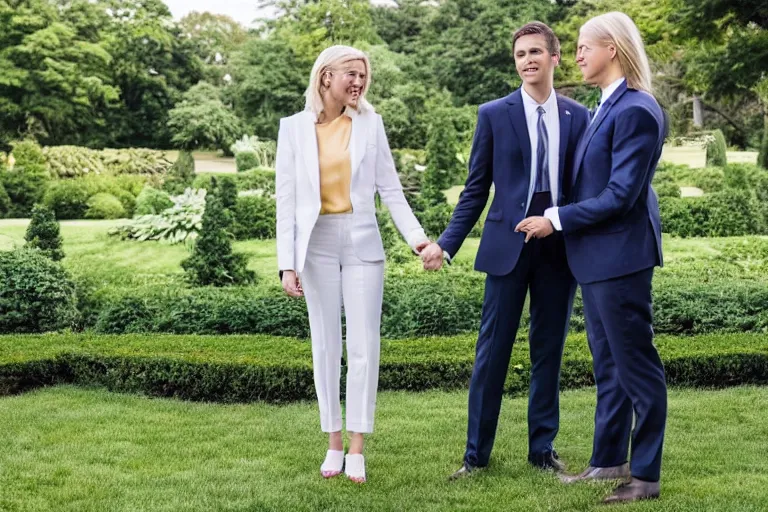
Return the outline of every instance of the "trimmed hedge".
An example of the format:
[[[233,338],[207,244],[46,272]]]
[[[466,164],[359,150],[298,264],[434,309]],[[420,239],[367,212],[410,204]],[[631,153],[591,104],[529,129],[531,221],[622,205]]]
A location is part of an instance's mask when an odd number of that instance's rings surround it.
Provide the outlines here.
[[[237,287],[225,290],[202,288],[163,291],[109,298],[101,308],[94,328],[96,332],[110,334],[130,333],[221,334],[266,334],[282,336],[309,337],[309,327],[304,300],[288,298],[278,287],[278,279],[275,273],[273,287]],[[654,326],[657,333],[692,334],[723,332],[768,331],[768,287],[765,282],[731,274],[740,266],[724,261],[714,269],[690,265],[680,273],[661,270],[654,281]],[[485,275],[452,268],[440,273],[418,274],[395,268],[386,276],[382,317],[382,334],[386,339],[425,335],[450,335],[478,330],[481,316]],[[580,296],[577,292],[571,319],[571,332],[584,331],[583,307]],[[521,322],[521,331],[528,328],[529,314],[526,307]]]
[[[105,387],[110,390],[192,400],[223,402],[248,402],[256,400],[275,402],[314,399],[310,344],[305,341],[259,337],[201,337],[85,336],[66,335],[62,336],[0,336],[0,394],[18,393],[46,385],[67,384]],[[758,335],[684,337],[660,337],[656,341],[666,368],[668,384],[680,386],[713,387],[768,383],[768,338]],[[473,337],[427,338],[383,342],[379,390],[467,389],[474,358]],[[563,390],[593,385],[591,361],[585,336],[571,336],[566,345],[561,381]],[[505,388],[507,394],[526,393],[529,384],[530,366],[527,343],[519,340],[512,357]]]

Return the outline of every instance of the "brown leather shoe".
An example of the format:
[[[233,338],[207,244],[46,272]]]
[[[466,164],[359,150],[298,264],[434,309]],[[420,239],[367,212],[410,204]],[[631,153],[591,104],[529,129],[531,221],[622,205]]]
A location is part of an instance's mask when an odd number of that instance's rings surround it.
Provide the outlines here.
[[[588,466],[582,473],[574,475],[561,475],[560,478],[563,483],[569,484],[582,481],[596,481],[619,480],[627,482],[631,479],[629,465],[630,464],[626,463],[619,466],[605,467],[598,467]]]
[[[621,485],[609,496],[603,500],[603,504],[609,504],[630,502],[639,500],[658,499],[660,495],[660,483],[643,481],[632,477],[630,482]]]

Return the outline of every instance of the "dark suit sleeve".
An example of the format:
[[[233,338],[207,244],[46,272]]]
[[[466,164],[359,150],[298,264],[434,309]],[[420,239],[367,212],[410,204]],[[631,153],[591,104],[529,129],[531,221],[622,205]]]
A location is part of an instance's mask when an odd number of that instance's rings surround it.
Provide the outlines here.
[[[492,130],[486,109],[481,108],[478,113],[478,120],[473,140],[469,163],[469,170],[467,180],[451,219],[445,231],[438,239],[438,245],[452,257],[458,252],[463,242],[478,220],[487,203],[490,189],[493,179],[492,163],[493,159],[493,139]]]
[[[605,189],[596,197],[561,207],[558,212],[564,233],[571,233],[612,218],[626,214],[633,206],[641,193],[648,185],[648,176],[653,158],[657,150],[661,127],[655,117],[646,109],[636,105],[619,114],[615,122],[612,155],[612,165],[611,176]]]

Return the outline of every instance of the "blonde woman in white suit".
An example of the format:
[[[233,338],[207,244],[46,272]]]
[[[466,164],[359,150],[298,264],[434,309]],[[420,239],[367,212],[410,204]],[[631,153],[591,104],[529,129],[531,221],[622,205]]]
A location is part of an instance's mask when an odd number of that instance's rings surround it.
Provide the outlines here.
[[[389,210],[398,229],[415,252],[419,253],[429,241],[405,199],[389,147],[382,120],[365,98],[371,79],[371,64],[363,52],[347,46],[333,46],[323,51],[314,64],[306,94],[306,107],[304,111],[281,120],[277,146],[276,173],[278,263],[284,290],[293,297],[305,296],[310,323],[314,378],[320,412],[321,429],[329,434],[329,448],[320,472],[326,478],[345,473],[351,480],[361,483],[366,479],[362,435],[373,431],[380,349],[380,330],[385,256],[377,222],[374,196],[377,192]],[[345,457],[341,431],[340,374],[342,349],[341,314],[342,302],[346,317],[347,373],[346,396],[346,426],[349,437],[349,450]]]

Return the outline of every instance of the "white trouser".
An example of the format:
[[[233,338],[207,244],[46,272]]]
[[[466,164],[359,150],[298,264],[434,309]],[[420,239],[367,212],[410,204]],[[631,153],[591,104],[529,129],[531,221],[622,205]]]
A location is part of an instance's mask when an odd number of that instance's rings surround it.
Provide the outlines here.
[[[347,371],[346,394],[346,425],[349,432],[370,433],[373,429],[380,356],[380,331],[384,273],[384,262],[363,262],[355,255],[350,235],[352,214],[333,214],[319,216],[310,238],[305,266],[300,277],[306,300],[311,333],[314,379],[320,413],[322,432],[336,432],[342,429],[342,418],[340,398],[340,378],[342,347],[341,317],[342,297],[346,318]]]

